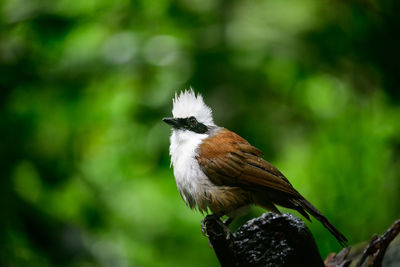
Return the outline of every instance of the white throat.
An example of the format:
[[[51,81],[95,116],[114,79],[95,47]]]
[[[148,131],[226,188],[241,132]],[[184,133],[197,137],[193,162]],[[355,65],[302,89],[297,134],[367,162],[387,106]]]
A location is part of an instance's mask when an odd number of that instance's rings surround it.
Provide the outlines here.
[[[170,141],[171,142],[170,147],[171,162],[174,169],[174,174],[177,186],[180,193],[187,205],[193,208],[198,205],[197,196],[203,195],[206,186],[212,186],[210,182],[201,169],[196,159],[197,153],[197,149],[204,139],[208,137],[208,134],[200,134],[190,131],[173,129]]]

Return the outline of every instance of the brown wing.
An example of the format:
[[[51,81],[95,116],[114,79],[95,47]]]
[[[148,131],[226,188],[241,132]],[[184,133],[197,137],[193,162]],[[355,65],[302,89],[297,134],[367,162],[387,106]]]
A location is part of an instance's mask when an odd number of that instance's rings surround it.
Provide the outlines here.
[[[267,199],[267,202],[260,203],[274,211],[279,212],[272,204],[277,204],[289,208],[295,209],[308,219],[310,219],[306,211],[320,221],[336,238],[343,246],[347,241],[346,237],[325,217],[309,202],[300,195],[292,186],[282,173],[269,163],[261,158],[262,154],[258,149],[252,146],[245,140],[236,134],[225,129],[222,129],[212,136],[204,140],[199,149],[197,159],[202,169],[212,182],[218,185],[226,185],[249,189],[259,193],[263,188],[270,191],[276,190],[273,199]]]
[[[250,145],[247,141],[231,131],[222,129],[214,135],[204,140],[200,146],[197,159],[202,169],[212,182],[218,185],[224,185],[235,186],[250,189],[259,190],[263,187],[280,191],[296,197],[301,197],[279,170],[269,163],[261,158],[262,152],[256,148]]]

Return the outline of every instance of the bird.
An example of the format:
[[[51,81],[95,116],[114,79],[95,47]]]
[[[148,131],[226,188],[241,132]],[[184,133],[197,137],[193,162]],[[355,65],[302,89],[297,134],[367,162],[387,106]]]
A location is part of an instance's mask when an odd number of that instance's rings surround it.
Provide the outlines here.
[[[175,179],[178,190],[186,205],[192,209],[197,209],[203,213],[211,213],[212,217],[219,219],[227,215],[226,226],[236,217],[245,214],[253,204],[280,215],[280,212],[276,206],[292,209],[297,211],[311,222],[309,214],[320,221],[338,241],[344,247],[347,242],[346,237],[316,208],[299,193],[279,170],[263,158],[263,153],[239,135],[225,128],[218,126],[214,123],[211,108],[205,104],[202,96],[191,88],[175,94],[173,100],[172,117],[163,118],[164,122],[172,126],[169,151]]]

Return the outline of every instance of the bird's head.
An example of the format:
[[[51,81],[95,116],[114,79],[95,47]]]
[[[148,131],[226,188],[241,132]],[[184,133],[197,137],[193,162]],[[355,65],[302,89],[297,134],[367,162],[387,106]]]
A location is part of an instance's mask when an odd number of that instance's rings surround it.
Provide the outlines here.
[[[212,116],[212,112],[210,108],[205,104],[201,95],[199,94],[196,95],[192,89],[180,92],[179,95],[176,92],[173,102],[173,107],[172,111],[173,117],[169,118],[164,118],[163,121],[172,126],[175,131],[179,131],[195,133],[200,134],[205,134],[211,127],[215,126]]]

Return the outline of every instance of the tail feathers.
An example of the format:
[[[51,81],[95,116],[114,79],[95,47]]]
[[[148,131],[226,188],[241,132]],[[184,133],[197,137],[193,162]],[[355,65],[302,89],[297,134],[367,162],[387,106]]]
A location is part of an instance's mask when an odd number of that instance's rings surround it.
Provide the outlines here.
[[[326,217],[322,215],[320,211],[315,208],[312,204],[305,199],[304,198],[296,201],[296,202],[300,204],[302,208],[308,212],[311,215],[322,223],[324,227],[326,227],[335,237],[343,247],[345,247],[348,240]],[[304,210],[303,212],[299,212],[304,216]],[[305,216],[308,220],[309,218],[310,217],[306,216]]]

